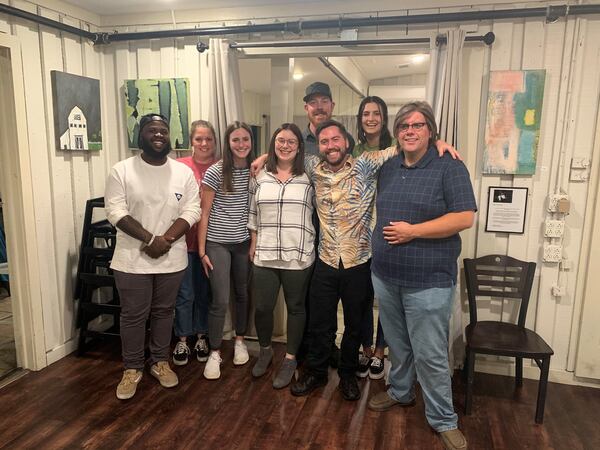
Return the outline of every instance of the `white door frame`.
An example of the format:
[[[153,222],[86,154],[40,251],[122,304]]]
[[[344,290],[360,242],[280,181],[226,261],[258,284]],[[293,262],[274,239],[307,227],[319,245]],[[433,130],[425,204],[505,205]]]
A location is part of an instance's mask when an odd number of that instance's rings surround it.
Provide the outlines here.
[[[42,307],[42,302],[35,215],[32,184],[30,152],[28,134],[21,48],[18,38],[0,33],[0,51],[3,62],[0,66],[0,112],[3,118],[0,122],[0,180],[3,199],[3,205],[10,279],[17,362],[20,367],[33,370],[40,370],[47,365]],[[11,64],[6,64],[8,57]]]

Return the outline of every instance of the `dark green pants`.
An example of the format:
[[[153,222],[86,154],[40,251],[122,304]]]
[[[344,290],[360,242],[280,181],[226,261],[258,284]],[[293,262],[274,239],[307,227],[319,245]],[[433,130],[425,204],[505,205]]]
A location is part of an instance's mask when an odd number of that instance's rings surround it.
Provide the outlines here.
[[[271,345],[273,326],[273,314],[280,288],[282,285],[287,309],[287,353],[295,355],[301,343],[306,319],[305,299],[312,271],[312,266],[303,270],[292,270],[267,268],[253,265],[253,297],[256,303],[255,308],[255,324],[260,346],[266,347]]]

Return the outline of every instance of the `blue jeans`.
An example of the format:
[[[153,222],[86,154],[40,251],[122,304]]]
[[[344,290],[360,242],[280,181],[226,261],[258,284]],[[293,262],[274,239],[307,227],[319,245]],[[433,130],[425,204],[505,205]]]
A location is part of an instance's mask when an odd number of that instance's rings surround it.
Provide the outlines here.
[[[403,403],[411,401],[415,396],[414,388],[415,376],[421,385],[427,421],[438,433],[457,428],[457,415],[454,411],[452,400],[452,390],[448,359],[448,342],[449,324],[455,288],[432,288],[426,289],[401,287],[384,281],[373,274],[372,279],[376,297],[380,300],[380,319],[383,327],[392,365],[389,376],[390,387],[388,393],[391,398]]]
[[[208,330],[208,308],[210,297],[209,282],[202,267],[201,261],[197,252],[188,252],[188,264],[176,298],[175,313],[174,330],[176,337],[186,337],[198,334],[206,334]]]

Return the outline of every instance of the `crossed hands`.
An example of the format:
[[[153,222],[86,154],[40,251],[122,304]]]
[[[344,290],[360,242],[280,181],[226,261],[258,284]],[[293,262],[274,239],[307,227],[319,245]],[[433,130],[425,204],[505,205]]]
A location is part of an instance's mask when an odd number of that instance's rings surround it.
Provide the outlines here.
[[[151,244],[143,247],[142,251],[152,258],[157,259],[166,254],[170,250],[171,246],[175,239],[171,237],[165,236],[158,236],[157,234]]]

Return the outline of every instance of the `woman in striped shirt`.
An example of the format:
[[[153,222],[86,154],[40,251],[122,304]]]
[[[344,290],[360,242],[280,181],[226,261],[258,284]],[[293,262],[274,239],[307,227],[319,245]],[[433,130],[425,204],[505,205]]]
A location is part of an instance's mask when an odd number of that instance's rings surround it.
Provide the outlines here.
[[[280,287],[283,286],[287,310],[287,352],[273,383],[274,388],[283,388],[289,384],[297,366],[295,356],[301,342],[306,318],[305,299],[315,257],[315,232],[312,222],[314,190],[304,170],[304,145],[301,132],[294,123],[284,123],[272,136],[265,166],[250,183],[250,208],[248,226],[251,236],[250,258],[253,262],[253,297],[256,301],[255,323],[260,345],[259,358],[252,371],[253,376],[259,377],[265,374],[273,358],[271,343],[273,328],[273,314]]]
[[[227,128],[223,141],[223,159],[208,169],[202,182],[201,206],[202,212],[199,229],[199,254],[204,269],[210,281],[212,292],[208,321],[210,353],[204,372],[205,379],[220,379],[220,365],[222,361],[220,351],[226,314],[230,296],[230,276],[233,280],[235,299],[235,326],[236,336],[233,361],[234,365],[243,365],[250,359],[243,339],[246,332],[248,308],[248,285],[250,236],[247,228],[248,218],[248,196],[249,168],[251,160],[252,132],[247,124],[236,121]]]

